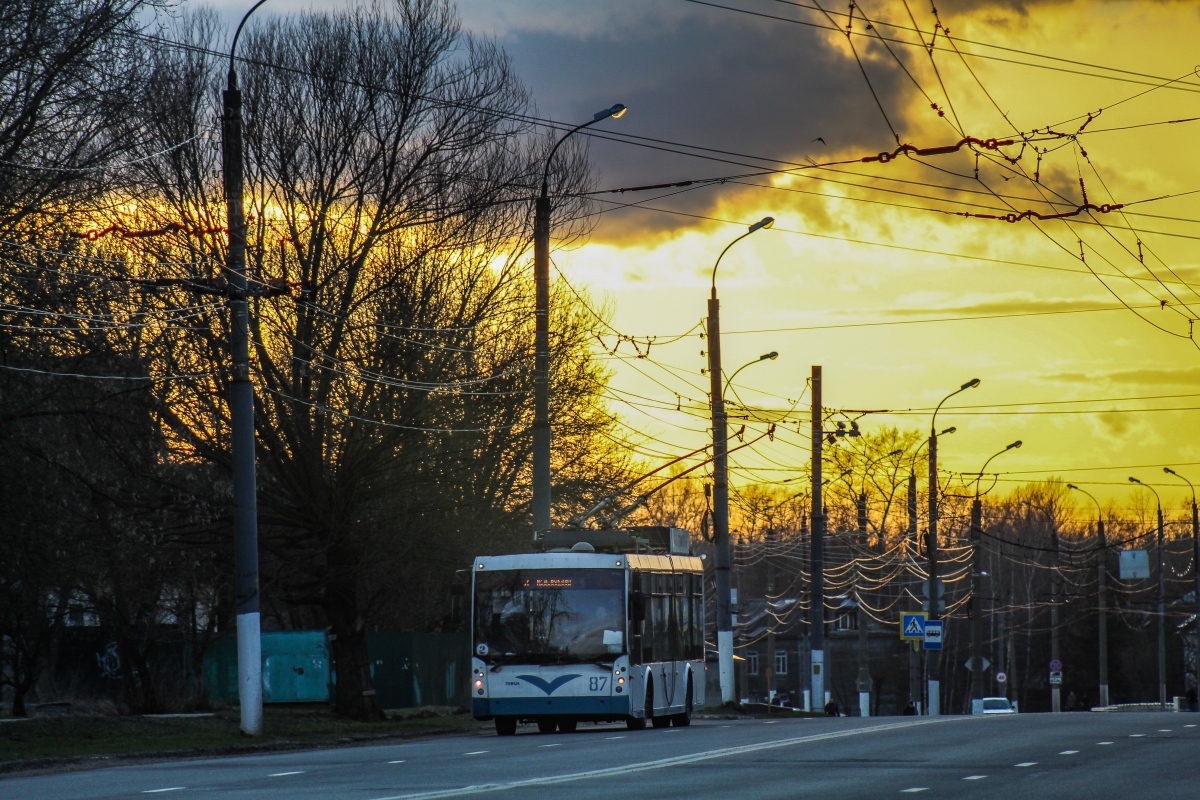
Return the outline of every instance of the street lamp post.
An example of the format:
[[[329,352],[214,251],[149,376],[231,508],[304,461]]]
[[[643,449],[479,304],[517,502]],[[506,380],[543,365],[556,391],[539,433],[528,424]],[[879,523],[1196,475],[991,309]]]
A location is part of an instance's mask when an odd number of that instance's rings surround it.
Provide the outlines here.
[[[1051,538],[1053,558],[1052,577],[1052,600],[1050,609],[1051,661],[1056,663],[1060,658],[1060,603],[1062,594],[1061,561],[1060,543],[1056,523],[1052,515],[1043,508],[1041,510],[1048,526]],[[1061,685],[1051,684],[1052,713],[1061,713]],[[1019,502],[1034,511],[1035,506],[1026,499]]]
[[[1195,488],[1191,481],[1179,474],[1169,467],[1164,467],[1164,472],[1173,475],[1183,481],[1189,486],[1192,496],[1192,527],[1194,595],[1196,606],[1195,630],[1196,646],[1194,663],[1196,671],[1194,689],[1200,695],[1200,516],[1198,512]]]
[[[627,110],[623,104],[617,104],[594,114],[593,119],[575,127],[560,138],[551,150],[545,161],[540,191],[535,208],[534,242],[535,316],[535,413],[533,426],[532,512],[534,537],[549,531],[551,524],[551,430],[549,416],[549,265],[551,202],[548,193],[548,175],[554,156],[561,145],[573,134],[605,119],[622,117]]]
[[[936,620],[940,618],[939,600],[938,557],[938,516],[937,441],[936,416],[943,404],[952,397],[965,390],[977,387],[981,379],[975,378],[961,385],[959,389],[947,395],[937,406],[931,419],[929,444],[928,515],[928,538],[927,547],[929,594],[928,601],[928,611],[929,619]],[[940,682],[939,678],[940,652],[935,650],[930,655],[928,683],[928,713],[932,716],[940,716]]]
[[[1073,484],[1067,484],[1068,488],[1079,492],[1089,497],[1096,506],[1097,512],[1097,584],[1099,625],[1098,632],[1099,654],[1099,705],[1105,707],[1109,705],[1109,689],[1107,631],[1107,596],[1106,592],[1107,572],[1107,547],[1103,516],[1100,505],[1092,494]]]
[[[728,522],[727,419],[723,396],[723,378],[721,364],[719,308],[715,279],[721,260],[733,245],[760,229],[769,228],[775,223],[773,217],[767,217],[749,226],[747,232],[737,237],[724,248],[715,263],[712,272],[712,287],[708,307],[707,329],[713,439],[713,531],[715,558],[717,605],[716,614],[719,664],[718,665],[722,704],[734,701],[734,671],[730,587],[730,552]],[[777,353],[764,355],[751,364],[770,357],[777,357]]]
[[[1152,487],[1133,477],[1128,477],[1129,481],[1145,487],[1151,491],[1156,498],[1157,512],[1157,581],[1158,597],[1157,601],[1158,665],[1158,681],[1160,705],[1165,709],[1166,703],[1165,648],[1165,593],[1164,570],[1164,520],[1161,499],[1157,491]]]
[[[241,107],[242,103],[235,67],[235,51],[240,34],[249,17],[267,0],[258,0],[243,17],[237,28],[231,45],[226,88],[223,93],[223,179],[227,218],[228,240],[225,268],[229,285],[229,302],[231,315],[230,336],[232,371],[229,391],[234,537],[235,602],[238,662],[238,681],[241,731],[249,735],[263,735],[260,603],[258,580],[258,560],[254,391],[250,376],[248,286],[245,263],[246,225],[243,206],[244,174]]]
[[[982,546],[982,509],[980,487],[982,477],[991,461],[998,456],[1011,450],[1020,448],[1023,444],[1022,440],[1017,440],[991,456],[985,462],[976,479],[976,488],[971,511],[972,567],[971,573],[972,583],[971,648],[970,666],[971,674],[971,699],[981,699],[983,695],[982,615],[983,611],[981,584],[982,570],[981,556]]]

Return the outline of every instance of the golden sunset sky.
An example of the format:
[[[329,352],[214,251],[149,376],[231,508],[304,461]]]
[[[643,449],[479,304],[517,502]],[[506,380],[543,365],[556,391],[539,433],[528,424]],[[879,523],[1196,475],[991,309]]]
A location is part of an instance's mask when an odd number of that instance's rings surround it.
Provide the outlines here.
[[[458,5],[466,28],[501,43],[532,92],[540,116],[575,124],[617,101],[630,106],[627,116],[598,124],[589,142],[598,190],[793,168],[784,172],[676,189],[602,196],[590,237],[554,251],[554,263],[571,284],[610,311],[612,328],[631,337],[659,337],[644,360],[627,340],[617,347],[610,403],[649,460],[678,455],[707,441],[705,343],[699,336],[713,262],[722,248],[765,214],[777,221],[729,250],[718,275],[726,374],[766,351],[779,350],[780,359],[751,366],[737,378],[737,394],[749,405],[806,412],[809,365],[823,364],[827,407],[921,411],[870,415],[859,424],[928,428],[928,408],[971,377],[983,382],[942,409],[938,426],[959,428],[942,446],[942,467],[969,472],[1014,438],[1026,444],[992,463],[1007,488],[1054,475],[1085,486],[1106,503],[1133,505],[1128,474],[1157,485],[1166,503],[1178,507],[1187,489],[1161,471],[1168,464],[1200,483],[1200,347],[1189,337],[1190,321],[1200,315],[1200,193],[1200,161],[1194,152],[1200,121],[1155,124],[1200,116],[1199,5],[1188,2],[944,2],[938,9],[963,58],[938,34],[932,54],[918,45],[904,0],[866,0],[871,32],[856,10],[850,37],[870,81],[865,80],[844,34],[848,6],[767,0],[564,2],[560,0],[466,0]],[[735,455],[734,485],[792,478],[807,459],[807,414],[793,414],[774,443]],[[1035,140],[980,160],[970,152],[811,168],[798,165],[853,160],[898,146],[889,125],[902,143],[928,147],[956,144],[962,135]],[[1042,197],[1062,196],[1057,212],[1082,202],[1080,177],[1093,204],[1127,203],[1125,211],[1040,222],[970,219],[954,213],[1053,212]],[[927,0],[907,0],[926,42],[936,25]],[[310,7],[281,1],[278,12]]]

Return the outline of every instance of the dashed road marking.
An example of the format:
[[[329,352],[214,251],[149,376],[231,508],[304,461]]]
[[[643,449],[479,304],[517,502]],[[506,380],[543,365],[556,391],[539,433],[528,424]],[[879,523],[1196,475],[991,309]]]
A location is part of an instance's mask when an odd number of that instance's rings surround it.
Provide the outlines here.
[[[1022,768],[1035,766],[1038,762],[1023,762],[1014,765],[1015,767]]]
[[[474,751],[466,753],[464,754],[467,755],[474,755],[485,754],[489,752],[490,751],[484,750],[482,751]]]
[[[984,779],[988,776],[984,775],[974,775],[968,776],[963,778],[963,780],[979,780]]]
[[[1172,729],[1159,729],[1158,732],[1172,732]]]
[[[1141,738],[1145,737],[1145,734],[1132,734],[1131,733],[1130,738]]]
[[[913,787],[902,790],[901,789],[901,793],[917,793],[921,792],[928,791],[928,787]]]
[[[1187,728],[1193,728],[1198,727],[1194,724],[1187,724],[1183,726]]]
[[[169,787],[167,788],[163,788],[151,790],[145,790],[141,793],[159,793],[177,791],[185,789],[187,787]]]
[[[561,743],[555,743],[553,744],[546,744],[538,746],[541,748],[546,748],[553,747],[562,746]]]
[[[293,775],[304,774],[304,771],[288,771],[286,772],[276,773],[268,775],[268,777],[280,777]]]
[[[614,736],[610,737],[605,737],[609,740],[617,740],[627,738],[624,736]]]
[[[769,721],[764,721],[763,724],[776,724],[780,721],[778,720],[773,720]]]
[[[1070,755],[1077,754],[1080,752],[1077,750],[1063,750],[1065,751],[1060,751],[1059,755]]]
[[[393,760],[386,763],[393,764],[398,764],[405,763],[405,760]]]
[[[1101,745],[1111,745],[1114,743],[1110,741],[1103,741],[1096,744]]]

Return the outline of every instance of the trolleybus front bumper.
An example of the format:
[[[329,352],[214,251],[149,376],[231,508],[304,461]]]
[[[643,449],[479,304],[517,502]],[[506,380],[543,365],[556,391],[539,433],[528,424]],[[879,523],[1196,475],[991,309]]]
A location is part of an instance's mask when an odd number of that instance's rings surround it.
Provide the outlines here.
[[[472,698],[472,714],[477,719],[485,720],[498,716],[515,716],[519,718],[530,718],[553,715],[568,715],[582,719],[606,720],[630,715],[630,698],[626,696],[582,696],[580,697],[542,698],[530,697]]]

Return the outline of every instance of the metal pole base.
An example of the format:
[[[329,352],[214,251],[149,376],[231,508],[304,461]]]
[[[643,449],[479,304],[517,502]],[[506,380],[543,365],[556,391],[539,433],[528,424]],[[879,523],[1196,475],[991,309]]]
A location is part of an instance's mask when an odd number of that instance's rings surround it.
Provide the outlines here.
[[[928,705],[929,707],[928,716],[940,716],[940,681],[932,679],[928,681]]]
[[[859,709],[861,717],[870,717],[870,692],[859,692]]]

